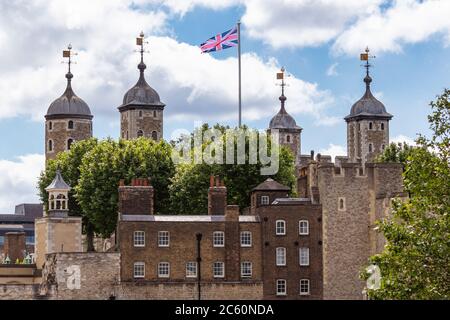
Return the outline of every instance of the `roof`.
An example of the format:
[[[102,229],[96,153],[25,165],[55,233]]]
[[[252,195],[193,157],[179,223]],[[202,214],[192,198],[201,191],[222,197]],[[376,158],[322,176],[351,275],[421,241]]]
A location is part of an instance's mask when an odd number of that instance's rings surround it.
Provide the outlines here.
[[[77,117],[92,119],[92,115],[89,107],[86,102],[85,102],[75,94],[71,86],[72,73],[68,72],[66,75],[67,81],[67,86],[65,92],[57,99],[51,103],[47,111],[46,118],[58,116]]]
[[[166,105],[160,101],[159,94],[146,82],[144,74],[144,70],[146,69],[146,65],[142,62],[137,66],[140,71],[140,76],[137,83],[130,89],[125,93],[123,100],[123,104],[118,108],[121,109],[125,108],[129,106],[150,107],[157,107],[162,108]]]
[[[55,178],[54,179],[49,186],[45,189],[46,191],[55,190],[68,190],[72,189],[70,187],[64,180],[59,169],[57,169]]]
[[[43,204],[39,203],[35,204],[22,204],[16,205],[15,210],[15,215],[22,215],[33,219],[35,218],[39,218],[43,216]]]
[[[225,215],[127,215],[126,213],[122,215],[121,221],[141,221],[164,222],[225,222]],[[239,215],[239,222],[259,222],[259,217],[254,215]]]
[[[31,228],[34,223],[34,220],[43,216],[43,204],[20,204],[16,206],[14,214],[0,214],[0,224],[6,224],[10,225],[15,224],[19,224],[23,227],[30,226]]]
[[[352,107],[349,115],[345,117],[345,120],[348,120],[356,118],[378,118],[391,119],[393,116],[387,112],[385,107],[383,103],[376,99],[371,92],[370,87],[370,83],[372,82],[372,78],[368,75],[363,79],[366,84],[366,91],[362,98],[357,101]]]
[[[301,130],[301,129],[296,123],[295,119],[285,111],[285,101],[288,99],[283,95],[279,98],[281,102],[281,107],[279,111],[271,120],[269,126],[270,129],[292,129]]]
[[[289,187],[285,186],[270,178],[268,178],[262,183],[255,187],[252,191],[290,191],[291,189]]]

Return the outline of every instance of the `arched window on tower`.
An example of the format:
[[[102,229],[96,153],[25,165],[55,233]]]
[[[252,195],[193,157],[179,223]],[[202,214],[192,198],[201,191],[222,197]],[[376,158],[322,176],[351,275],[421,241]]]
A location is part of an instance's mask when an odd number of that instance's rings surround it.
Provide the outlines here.
[[[48,124],[48,129],[50,132],[53,128],[53,123],[50,121]]]
[[[155,111],[153,111],[153,117],[156,118],[157,116],[157,112]]]
[[[381,130],[384,130],[384,123],[381,123]]]
[[[153,131],[152,134],[152,139],[156,141],[158,139],[158,135],[156,131]]]
[[[371,142],[369,145],[369,152],[373,152],[373,146]]]
[[[141,109],[139,112],[139,118],[142,118],[143,117],[143,113]]]
[[[53,151],[53,142],[54,141],[50,140],[48,142],[48,151],[51,152]]]
[[[74,129],[74,124],[72,120],[68,121],[68,129]]]
[[[138,130],[137,132],[137,136],[138,138],[143,136],[144,134],[142,130]]]
[[[68,138],[67,145],[67,150],[70,150],[71,149],[71,145],[72,145],[74,141],[71,137],[69,140]]]
[[[286,138],[286,142],[289,143],[291,142],[291,138],[290,135],[287,135]]]
[[[373,128],[373,123],[371,122],[369,122],[369,130],[372,130]]]

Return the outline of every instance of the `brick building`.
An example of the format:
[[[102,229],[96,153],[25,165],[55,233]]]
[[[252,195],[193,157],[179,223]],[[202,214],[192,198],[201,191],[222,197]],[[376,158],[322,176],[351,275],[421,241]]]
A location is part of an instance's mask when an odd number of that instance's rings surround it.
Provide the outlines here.
[[[166,216],[153,214],[153,188],[145,179],[133,179],[131,186],[125,186],[123,180],[119,189],[119,217],[117,234],[118,248],[121,254],[120,278],[122,283],[149,285],[160,285],[161,290],[170,289],[177,285],[196,284],[200,281],[200,292],[202,286],[221,285],[247,288],[249,285],[263,287],[260,298],[303,299],[320,299],[322,295],[322,283],[321,214],[320,205],[313,204],[307,199],[298,199],[288,198],[289,189],[270,179],[255,188],[252,193],[252,207],[249,215],[239,215],[239,207],[226,204],[226,188],[219,180],[212,177],[208,195],[208,214],[192,216],[174,215]],[[238,298],[224,293],[223,298]]]

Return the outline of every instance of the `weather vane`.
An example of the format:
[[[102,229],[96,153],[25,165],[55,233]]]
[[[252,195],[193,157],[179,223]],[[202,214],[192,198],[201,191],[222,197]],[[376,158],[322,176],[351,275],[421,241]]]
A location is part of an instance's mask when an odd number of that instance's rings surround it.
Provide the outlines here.
[[[144,44],[148,44],[148,42],[143,40],[146,38],[145,37],[144,33],[142,30],[140,34],[136,39],[136,45],[140,46],[141,47],[138,51],[137,49],[136,52],[140,52],[141,56],[141,61],[143,64],[143,56],[144,52],[148,52],[147,53],[150,51],[145,51],[144,48]]]
[[[72,46],[70,43],[67,48],[67,50],[63,50],[63,58],[68,58],[68,60],[67,62],[63,61],[62,63],[67,63],[68,65],[68,73],[71,73],[71,64],[74,63],[74,64],[77,62],[72,61],[71,57],[77,55],[77,53],[72,51]]]
[[[372,66],[369,62],[370,58],[371,59],[377,58],[375,56],[371,56],[370,53],[369,47],[366,47],[365,52],[360,54],[360,60],[362,61],[366,61],[366,63],[362,66],[366,68],[366,75],[369,76],[369,70]]]
[[[290,75],[286,74],[285,69],[283,66],[280,71],[280,72],[277,73],[277,80],[281,80],[281,84],[277,84],[282,87],[282,96],[284,96],[284,90],[285,86],[289,86],[288,85],[285,81],[286,76],[287,77],[290,77]]]

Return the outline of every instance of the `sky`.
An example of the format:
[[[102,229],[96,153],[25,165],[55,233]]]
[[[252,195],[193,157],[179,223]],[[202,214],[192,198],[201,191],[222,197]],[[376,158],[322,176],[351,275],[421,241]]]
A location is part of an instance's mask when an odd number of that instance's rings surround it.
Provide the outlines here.
[[[276,73],[283,65],[289,73],[286,108],[302,128],[302,153],[307,154],[312,150],[333,156],[346,154],[346,125],[344,119],[351,107],[364,93],[364,74],[359,55],[368,46],[373,54],[372,91],[394,117],[390,124],[390,141],[405,141],[412,143],[418,133],[429,134],[427,117],[430,102],[450,84],[450,0],[201,0],[14,0],[0,0],[0,213],[12,213],[15,204],[38,201],[36,185],[39,174],[44,167],[44,116],[50,103],[62,94],[66,85],[67,65],[63,64],[61,52],[70,42],[77,55],[72,70],[72,86],[76,94],[88,103],[94,116],[94,136],[119,138],[119,106],[126,91],[137,82],[139,55],[136,51],[135,38],[144,30],[148,43],[145,56],[147,81],[159,94],[166,107],[164,113],[164,136],[168,141],[178,129],[192,130],[197,122],[220,123],[236,126],[238,117],[237,52],[235,48],[209,54],[201,54],[199,45],[213,35],[228,30],[241,20],[243,124],[263,130],[279,109],[280,88],[277,84]]]

